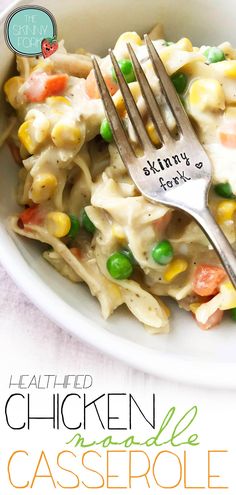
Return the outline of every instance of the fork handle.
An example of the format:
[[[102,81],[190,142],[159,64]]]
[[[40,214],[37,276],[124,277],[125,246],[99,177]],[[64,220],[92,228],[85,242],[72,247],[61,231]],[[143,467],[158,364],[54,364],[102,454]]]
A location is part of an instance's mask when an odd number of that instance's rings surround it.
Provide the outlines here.
[[[229,242],[224,234],[213,217],[208,208],[207,207],[200,211],[192,211],[191,213],[202,228],[213,246],[217,252],[231,281],[236,289],[236,256]]]

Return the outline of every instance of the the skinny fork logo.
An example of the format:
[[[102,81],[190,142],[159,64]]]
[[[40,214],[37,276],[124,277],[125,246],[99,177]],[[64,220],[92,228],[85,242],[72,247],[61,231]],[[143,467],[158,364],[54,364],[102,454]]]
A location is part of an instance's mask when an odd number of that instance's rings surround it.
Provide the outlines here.
[[[40,6],[35,5],[30,7],[26,6],[20,7],[12,11],[8,16],[5,22],[5,37],[8,47],[14,52],[20,55],[27,56],[29,57],[42,55],[42,40],[55,40],[57,35],[57,28],[55,19],[51,12]]]

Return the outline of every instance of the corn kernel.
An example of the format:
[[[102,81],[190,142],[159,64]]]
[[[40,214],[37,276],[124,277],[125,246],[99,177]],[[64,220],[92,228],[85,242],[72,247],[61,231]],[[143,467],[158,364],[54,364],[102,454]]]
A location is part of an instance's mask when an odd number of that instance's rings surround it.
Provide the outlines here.
[[[50,106],[54,106],[58,104],[64,104],[68,106],[71,106],[71,103],[69,99],[63,96],[51,96],[46,99],[46,103],[50,105]]]
[[[4,85],[4,91],[6,95],[8,101],[11,105],[15,109],[19,108],[20,104],[18,103],[16,99],[18,91],[21,85],[23,84],[24,80],[22,77],[18,76],[14,76],[6,81]]]
[[[193,82],[190,87],[189,94],[189,101],[191,105],[198,107],[202,111],[207,109],[210,110],[215,110],[219,109],[223,110],[225,107],[225,97],[223,89],[218,80],[208,78],[210,79],[198,79]]]
[[[37,145],[37,144],[33,139],[31,133],[31,125],[32,121],[28,120],[21,125],[18,131],[18,136],[20,141],[26,149],[27,150],[29,154],[33,154],[36,149]]]
[[[117,91],[114,96],[113,99],[115,105],[118,113],[121,118],[124,118],[126,114],[126,108],[123,97],[120,92],[121,91]]]
[[[57,187],[57,180],[56,176],[50,173],[44,173],[36,176],[33,182],[31,189],[31,199],[32,199],[34,203],[41,203],[41,202],[49,200],[53,195]]]
[[[224,115],[224,119],[229,120],[233,119],[232,120],[236,121],[236,107],[232,106],[228,106],[225,111]]]
[[[189,51],[189,52],[193,51],[193,47],[191,41],[187,38],[181,38],[176,44],[176,45],[180,50]]]
[[[129,43],[133,43],[140,46],[140,45],[144,44],[143,43],[139,35],[135,32],[126,32],[122,34],[118,39],[115,46],[115,50],[122,42],[122,44],[125,43],[125,44]]]
[[[233,220],[233,217],[236,211],[236,201],[234,200],[224,200],[220,202],[217,207],[217,220],[220,224],[230,220]]]
[[[160,144],[160,140],[154,125],[153,122],[150,121],[146,126],[146,129],[149,137],[153,144],[156,145]]]
[[[220,309],[225,310],[227,310],[236,307],[236,291],[231,282],[230,281],[226,281],[221,284],[220,287],[221,300]]]
[[[117,240],[121,241],[121,242],[126,240],[126,236],[124,230],[120,225],[116,224],[115,223],[112,227],[112,234]]]
[[[124,118],[127,112],[124,100],[120,90],[119,90],[114,94],[113,99],[114,103],[119,114],[121,118]],[[140,87],[137,81],[135,81],[129,84],[129,88],[134,99],[137,103],[138,98],[141,96],[141,92]]]
[[[51,212],[47,214],[46,219],[46,226],[50,234],[58,238],[60,238],[64,237],[69,233],[71,226],[71,222],[70,217],[66,214],[62,212]]]
[[[186,260],[180,258],[176,258],[169,264],[164,274],[164,277],[165,281],[169,282],[171,281],[182,272],[186,271],[188,264]]]
[[[230,78],[236,78],[236,60],[230,60],[232,61],[226,60],[228,61],[223,61],[222,66],[224,71],[224,75]]]
[[[190,311],[194,313],[195,314],[197,310],[201,305],[201,303],[196,303],[198,302],[194,303],[193,303],[189,305],[189,307]]]
[[[49,131],[50,125],[49,121],[45,115],[44,114],[44,113],[34,108],[28,111],[25,117],[25,121],[30,121],[30,126],[29,131],[31,135],[31,136],[36,143],[42,143],[49,135]]]
[[[170,60],[173,55],[174,47],[176,45],[169,45],[171,46],[164,47],[159,54],[160,57],[163,63],[168,67],[169,60]]]
[[[81,132],[80,127],[75,124],[75,122],[63,118],[57,122],[54,126],[51,133],[51,136],[54,143],[57,147],[65,147],[77,145],[80,143],[81,139]]]
[[[141,96],[141,92],[139,84],[137,81],[135,81],[129,84],[129,88],[135,101],[137,101],[140,96]]]

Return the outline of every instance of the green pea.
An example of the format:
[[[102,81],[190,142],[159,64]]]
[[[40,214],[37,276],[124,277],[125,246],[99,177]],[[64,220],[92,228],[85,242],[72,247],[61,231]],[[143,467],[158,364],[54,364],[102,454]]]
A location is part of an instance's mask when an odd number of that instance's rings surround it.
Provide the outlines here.
[[[220,183],[216,185],[215,184],[214,189],[215,193],[219,196],[226,198],[232,198],[236,197],[233,195],[231,187],[229,183]]]
[[[164,46],[170,46],[174,44],[174,42],[170,41],[165,41],[164,44]]]
[[[136,81],[136,78],[132,62],[128,59],[124,59],[119,61],[118,61],[121,71],[127,83],[130,83]],[[112,68],[112,76],[114,81],[117,82],[117,80],[114,68]]]
[[[119,251],[121,253],[125,255],[129,259],[132,264],[132,265],[136,265],[137,263],[137,262],[134,257],[132,251],[127,247],[128,248],[124,248]]]
[[[80,226],[78,217],[77,216],[73,214],[69,214],[69,215],[71,222],[71,226],[70,230],[68,234],[69,237],[73,239],[77,236],[79,229]]]
[[[231,315],[231,317],[235,322],[236,320],[236,307],[234,309],[233,307],[230,311]]]
[[[184,73],[180,72],[176,73],[171,76],[171,79],[175,87],[176,91],[180,94],[182,94],[185,90],[186,89],[188,80],[186,75]]]
[[[113,140],[113,136],[111,127],[109,121],[106,119],[104,119],[101,124],[100,129],[100,134],[104,140],[105,141],[109,143]]]
[[[225,60],[225,56],[223,51],[220,48],[216,47],[208,47],[203,53],[204,55],[207,59],[210,64],[212,63],[216,63]]]
[[[165,265],[169,263],[173,258],[173,250],[172,246],[168,240],[163,240],[156,244],[152,250],[152,257],[155,262],[161,265]]]
[[[85,210],[83,210],[82,219],[82,225],[86,231],[92,234],[94,234],[96,229],[95,225],[92,222],[88,216]]]
[[[109,273],[114,279],[121,280],[129,278],[133,272],[133,267],[131,262],[128,257],[124,254],[118,251],[114,253],[108,258],[106,266]]]

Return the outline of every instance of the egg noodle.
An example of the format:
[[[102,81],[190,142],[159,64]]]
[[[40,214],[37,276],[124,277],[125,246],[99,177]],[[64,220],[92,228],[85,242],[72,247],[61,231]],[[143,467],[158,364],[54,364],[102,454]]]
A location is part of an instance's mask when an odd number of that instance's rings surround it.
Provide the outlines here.
[[[112,139],[112,135],[98,90],[89,53],[82,50],[74,54],[68,53],[61,41],[57,52],[46,59],[17,57],[18,75],[7,80],[4,87],[6,98],[15,111],[1,141],[6,140],[19,167],[18,203],[25,208],[22,213],[12,216],[9,221],[11,229],[19,235],[38,240],[45,245],[44,257],[55,269],[74,283],[85,282],[93,295],[99,300],[103,317],[107,318],[124,303],[149,332],[160,333],[169,331],[169,311],[160,296],[170,296],[176,300],[181,308],[191,312],[201,327],[207,329],[221,321],[224,311],[236,307],[236,294],[207,239],[197,224],[186,214],[160,204],[151,204],[138,191],[129,176]],[[236,51],[228,41],[216,47],[193,47],[189,39],[183,38],[176,42],[167,42],[158,24],[149,34],[178,92],[201,142],[212,161],[213,169],[213,183],[209,201],[210,208],[231,243],[235,245],[236,179]],[[127,42],[131,43],[148,79],[171,133],[176,134],[176,123],[162,93],[143,41],[137,33],[129,32],[121,35],[115,45],[114,51],[142,116],[148,135],[158,149],[160,141],[147,110],[129,58]],[[116,107],[134,147],[138,144],[111,66],[110,55],[100,59],[100,66]]]

